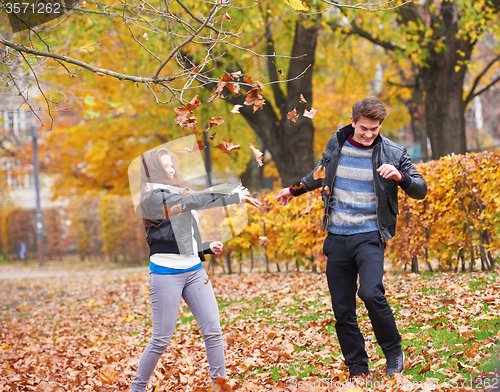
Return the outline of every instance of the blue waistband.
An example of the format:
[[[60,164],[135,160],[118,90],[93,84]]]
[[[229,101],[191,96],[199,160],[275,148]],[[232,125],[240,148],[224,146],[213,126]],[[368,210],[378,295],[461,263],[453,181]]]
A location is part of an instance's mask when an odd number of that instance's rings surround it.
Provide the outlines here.
[[[176,269],[157,265],[152,262],[150,262],[150,270],[152,273],[159,274],[177,274],[185,272],[197,270],[203,267],[201,262],[189,268],[185,269]]]

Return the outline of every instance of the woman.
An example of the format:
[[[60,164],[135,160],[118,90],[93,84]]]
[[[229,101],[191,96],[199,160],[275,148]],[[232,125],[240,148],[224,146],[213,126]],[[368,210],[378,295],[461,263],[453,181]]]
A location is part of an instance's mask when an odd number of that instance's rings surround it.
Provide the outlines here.
[[[150,277],[149,282],[153,316],[153,336],[141,357],[136,376],[132,383],[131,392],[144,392],[160,357],[167,348],[175,328],[182,296],[197,321],[204,339],[212,384],[218,375],[226,377],[223,340],[219,319],[219,311],[211,283],[200,262],[205,260],[204,253],[220,254],[224,245],[220,242],[202,242],[198,228],[197,209],[205,209],[222,204],[248,203],[257,207],[260,203],[256,200],[248,197],[239,188],[230,194],[204,193],[189,194],[189,190],[182,187],[177,158],[165,149],[147,151],[143,154],[141,162],[141,202],[140,206],[147,233],[147,239],[150,249]]]

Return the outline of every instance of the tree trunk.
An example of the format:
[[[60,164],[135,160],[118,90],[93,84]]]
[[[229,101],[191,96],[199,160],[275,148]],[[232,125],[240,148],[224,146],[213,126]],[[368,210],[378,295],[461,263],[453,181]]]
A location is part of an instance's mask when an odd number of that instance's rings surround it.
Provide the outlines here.
[[[419,271],[418,260],[416,256],[413,256],[412,259],[411,272],[415,273],[419,273]]]
[[[427,132],[425,120],[424,93],[422,83],[418,77],[415,85],[411,99],[406,103],[411,119],[411,126],[414,142],[420,146],[420,158],[425,159],[429,157],[427,137]]]
[[[231,253],[228,253],[226,257],[226,262],[227,266],[228,274],[232,274],[231,257],[230,258]]]
[[[474,47],[478,40],[471,35],[463,35],[463,30],[460,26],[465,23],[466,16],[459,6],[459,2],[450,0],[443,0],[435,2],[412,3],[397,9],[397,22],[402,29],[412,25],[432,26],[433,31],[424,29],[414,37],[426,54],[424,61],[420,64],[414,64],[413,73],[421,80],[424,97],[426,132],[430,140],[432,149],[432,158],[436,159],[442,156],[452,153],[466,153],[465,112],[466,106],[470,99],[463,97],[463,88],[468,64]],[[392,56],[399,51],[405,51],[404,46],[398,47],[389,36],[385,37],[380,37],[364,29],[354,19],[351,23],[350,34],[356,34],[383,48]],[[500,0],[489,0],[487,3],[491,13],[496,13],[500,11]],[[473,33],[479,34],[487,27],[478,25]],[[436,50],[436,40],[440,40],[446,47]],[[432,39],[429,43],[426,33],[432,32]],[[400,29],[394,29],[394,34],[399,34]],[[420,134],[414,136],[420,138]]]
[[[245,171],[241,175],[241,180],[245,187],[254,191],[260,191],[264,188],[263,166],[259,167],[254,160],[250,160],[248,164]],[[263,153],[265,150],[265,148],[261,147]]]
[[[318,33],[318,25],[304,17],[296,23],[294,41],[287,78],[294,79],[287,83],[287,95],[282,90],[279,83],[271,84],[274,97],[274,105],[269,102],[270,96],[264,96],[267,102],[262,108],[254,112],[253,107],[244,105],[239,111],[271,154],[278,170],[283,186],[290,185],[299,180],[313,169],[315,165],[313,146],[314,127],[311,119],[302,115],[305,109],[310,109],[313,101],[312,90],[312,79]],[[278,71],[273,58],[269,57],[267,63],[269,77],[272,82],[278,81]],[[267,52],[270,55],[274,54],[274,44],[269,24],[266,24]],[[231,94],[226,99],[229,103],[243,105],[246,96],[235,96]],[[295,109],[299,116],[296,122],[289,120],[286,115]],[[300,103],[301,93],[308,103],[304,104]],[[275,106],[279,113],[274,111]],[[310,27],[305,27],[306,23]]]
[[[465,110],[463,99],[463,87],[466,71],[465,67],[461,66],[457,73],[455,69],[458,61],[464,61],[469,59],[474,45],[453,37],[448,39],[448,49],[439,53],[432,53],[428,61],[429,66],[421,69],[422,79],[425,92],[425,113],[427,133],[430,139],[432,148],[432,155],[434,159],[453,153],[466,153]],[[459,50],[466,54],[462,58],[457,52]]]

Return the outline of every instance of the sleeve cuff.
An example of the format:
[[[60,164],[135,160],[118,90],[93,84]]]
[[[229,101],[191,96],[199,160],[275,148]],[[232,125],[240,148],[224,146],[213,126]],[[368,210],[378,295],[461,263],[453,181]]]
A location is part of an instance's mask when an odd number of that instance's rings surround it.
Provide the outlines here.
[[[305,184],[300,181],[298,181],[298,182],[290,186],[289,189],[290,193],[295,197],[299,196],[307,192],[306,188],[305,190]]]
[[[411,177],[407,176],[404,176],[403,173],[401,173],[403,177],[401,181],[400,181],[396,183],[403,189],[407,189],[411,184]]]
[[[230,194],[227,198],[227,204],[240,204],[243,198],[239,193],[233,193],[235,194]]]
[[[215,253],[212,248],[212,242],[206,241],[207,242],[203,242],[203,253],[206,254],[215,254]]]

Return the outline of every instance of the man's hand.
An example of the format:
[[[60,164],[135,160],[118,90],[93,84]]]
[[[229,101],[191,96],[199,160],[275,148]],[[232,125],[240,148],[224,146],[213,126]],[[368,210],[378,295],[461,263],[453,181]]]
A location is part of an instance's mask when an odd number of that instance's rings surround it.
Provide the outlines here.
[[[289,203],[294,197],[291,193],[289,189],[290,188],[283,188],[275,198],[277,202],[283,206],[285,206],[289,204]]]
[[[399,170],[396,169],[393,165],[389,164],[382,164],[377,170],[377,171],[382,177],[386,179],[390,179],[395,181],[398,182],[402,180],[402,176]]]
[[[221,254],[223,249],[223,243],[219,241],[213,241],[215,242],[211,242],[210,245],[211,250],[216,254]]]

